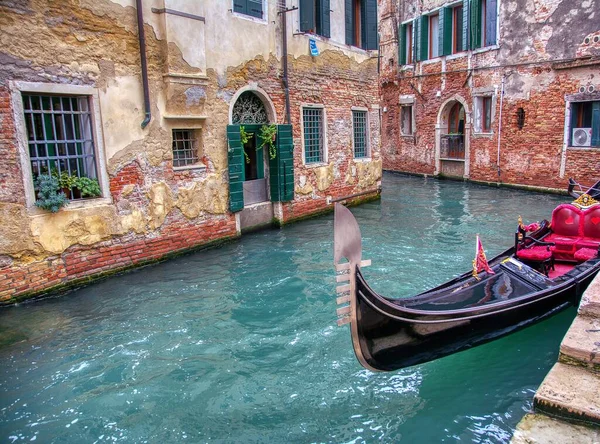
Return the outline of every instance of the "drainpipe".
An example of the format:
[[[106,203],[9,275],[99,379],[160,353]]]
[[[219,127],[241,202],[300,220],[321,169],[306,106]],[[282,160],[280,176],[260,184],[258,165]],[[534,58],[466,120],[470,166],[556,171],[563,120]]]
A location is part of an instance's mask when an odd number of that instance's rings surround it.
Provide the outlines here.
[[[151,119],[151,115],[149,91],[147,66],[145,37],[144,28],[143,11],[142,0],[136,0],[137,15],[138,35],[140,51],[142,83],[143,83],[145,118],[141,124],[141,128],[143,129],[147,126]]]
[[[497,166],[498,182],[500,182],[501,173],[500,164],[500,152],[501,142],[502,120],[502,116],[503,102],[505,82],[505,76],[503,73],[501,84],[501,94],[500,101],[499,118],[498,133],[497,156]]]
[[[283,82],[285,98],[286,112],[286,118],[285,123],[289,124],[291,123],[290,98],[289,92],[288,71],[288,59],[287,36],[287,11],[285,1],[280,3],[280,9],[279,13],[282,17],[282,48],[283,78],[282,82]]]

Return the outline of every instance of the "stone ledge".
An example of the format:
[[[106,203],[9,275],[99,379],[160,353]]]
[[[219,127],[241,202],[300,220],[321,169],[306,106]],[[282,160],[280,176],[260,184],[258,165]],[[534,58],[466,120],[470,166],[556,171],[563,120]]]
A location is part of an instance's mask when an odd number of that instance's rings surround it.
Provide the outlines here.
[[[560,348],[559,361],[565,363],[589,367],[596,371],[600,371],[600,319],[589,318],[581,316],[577,316],[573,322],[562,342]]]
[[[511,444],[532,444],[536,443],[553,444],[590,444],[600,442],[600,430],[580,425],[575,425],[551,418],[545,415],[537,414],[527,414],[519,423],[511,440]]]
[[[539,388],[534,398],[534,410],[553,416],[589,424],[600,425],[600,377],[582,367],[569,365],[558,362],[550,371]]]
[[[590,284],[587,288],[583,295],[578,311],[579,315],[591,317],[600,318],[600,278],[595,278]]]

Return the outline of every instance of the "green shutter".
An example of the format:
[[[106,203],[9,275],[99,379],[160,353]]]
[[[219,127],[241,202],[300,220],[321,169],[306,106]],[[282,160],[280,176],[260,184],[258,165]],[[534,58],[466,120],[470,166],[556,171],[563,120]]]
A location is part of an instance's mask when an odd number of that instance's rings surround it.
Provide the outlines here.
[[[482,43],[481,40],[481,0],[471,0],[470,29],[470,35],[471,49],[480,48]]]
[[[248,12],[247,4],[247,0],[234,0],[233,7],[234,12],[245,14],[249,13]]]
[[[598,147],[600,146],[600,101],[596,101],[592,103],[592,133],[591,146]]]
[[[418,59],[417,58],[417,50],[418,46],[417,37],[417,31],[419,19],[416,19],[412,21],[412,49],[411,47],[412,55],[412,60],[414,64]]]
[[[413,42],[414,48],[414,61],[420,61],[421,59],[421,19],[417,18],[414,22],[414,26],[413,30],[414,34]]]
[[[398,65],[405,65],[407,60],[406,47],[406,35],[407,25],[403,24],[399,26],[399,48],[398,61]]]
[[[469,0],[463,0],[463,21],[462,26],[463,24],[462,35],[462,50],[466,52],[469,48]]]
[[[244,208],[243,189],[244,175],[245,173],[243,148],[241,142],[240,129],[240,125],[227,125],[228,152],[229,189],[230,193],[230,212],[236,212],[240,211]]]
[[[330,0],[321,0],[320,5],[320,12],[319,10],[320,18],[320,25],[321,23],[320,35],[329,38],[331,37],[330,28]]]
[[[304,32],[311,31],[315,31],[315,0],[300,0],[300,31]]]
[[[374,50],[378,49],[377,11],[377,0],[364,0],[361,4],[362,9],[361,14],[362,23],[361,24],[362,31],[361,42],[361,49]]]
[[[269,158],[270,179],[269,182],[270,187],[271,201],[276,202],[280,201],[283,202],[294,200],[294,168],[293,145],[292,125],[277,125],[278,130],[276,142],[276,155],[275,159]]]
[[[263,17],[262,2],[262,0],[247,0],[247,14],[254,17],[261,18]]]
[[[354,31],[353,8],[353,4],[352,0],[345,0],[345,39],[347,45],[355,45],[354,38]]]
[[[428,40],[429,34],[429,16],[421,16],[420,19],[420,40],[419,44],[420,60],[428,60],[429,50]]]
[[[453,12],[452,8],[445,7],[440,11],[439,32],[440,39],[439,43],[440,53],[442,55],[448,55],[452,54],[452,42],[453,20]]]

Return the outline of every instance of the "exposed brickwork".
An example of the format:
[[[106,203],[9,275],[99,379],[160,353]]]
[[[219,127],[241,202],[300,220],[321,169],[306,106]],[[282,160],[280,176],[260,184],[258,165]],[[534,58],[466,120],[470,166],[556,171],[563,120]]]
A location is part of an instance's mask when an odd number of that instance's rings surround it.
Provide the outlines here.
[[[0,85],[0,159],[2,159],[2,168],[0,168],[0,202],[23,203],[25,199],[24,195],[20,161],[16,139],[16,132],[10,95],[8,88]]]

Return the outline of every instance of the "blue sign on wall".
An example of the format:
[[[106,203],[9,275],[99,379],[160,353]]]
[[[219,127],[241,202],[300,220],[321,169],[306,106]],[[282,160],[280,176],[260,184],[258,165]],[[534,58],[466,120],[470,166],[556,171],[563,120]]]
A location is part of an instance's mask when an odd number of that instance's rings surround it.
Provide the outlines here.
[[[309,39],[309,45],[311,56],[317,56],[319,55],[319,51],[316,42],[317,41],[313,39]]]

